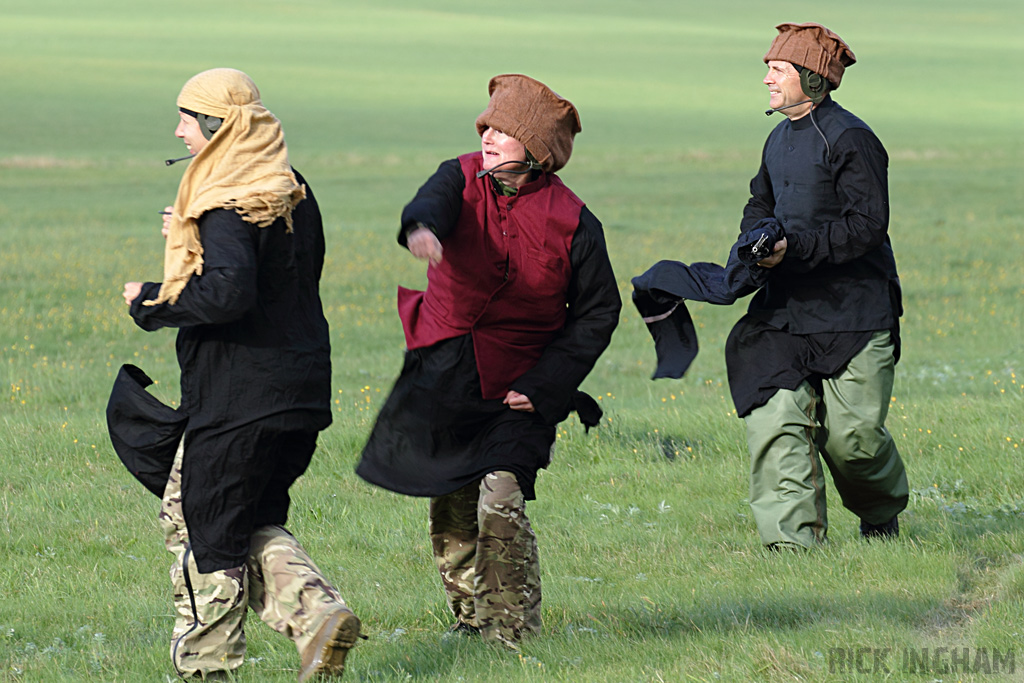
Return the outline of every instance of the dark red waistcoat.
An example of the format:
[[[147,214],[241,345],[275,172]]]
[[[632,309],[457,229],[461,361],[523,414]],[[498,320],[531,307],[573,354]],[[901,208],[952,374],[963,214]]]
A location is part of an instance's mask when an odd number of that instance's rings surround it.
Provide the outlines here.
[[[445,339],[471,333],[484,399],[504,398],[512,382],[536,364],[544,350],[564,327],[571,271],[570,248],[584,203],[553,174],[543,173],[537,179],[523,186],[515,196],[505,197],[496,191],[490,177],[476,178],[482,167],[482,155],[477,152],[458,157],[466,180],[461,211],[454,230],[443,240],[443,262],[428,269],[428,286],[425,292],[399,288],[398,307],[409,349],[425,348]]]

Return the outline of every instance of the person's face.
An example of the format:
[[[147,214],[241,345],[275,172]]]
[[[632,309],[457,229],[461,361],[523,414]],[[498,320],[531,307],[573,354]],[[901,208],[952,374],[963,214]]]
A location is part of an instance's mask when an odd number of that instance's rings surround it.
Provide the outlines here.
[[[178,111],[180,120],[175,130],[175,136],[183,140],[190,153],[194,155],[199,153],[206,145],[208,141],[203,134],[197,119],[183,112]]]
[[[523,162],[519,164],[509,164],[501,169],[524,170],[526,163],[526,149],[524,145],[514,138],[489,126],[482,135],[483,170],[488,170],[509,161]],[[505,184],[515,187],[521,187],[529,178],[529,174],[506,174],[499,170],[494,173]]]
[[[768,72],[762,82],[769,88],[770,98],[769,107],[773,109],[801,102],[808,99],[806,95],[801,89],[799,72],[790,62],[773,60],[768,62]],[[803,105],[786,109],[781,112],[791,119],[797,119],[807,114],[812,108],[813,104],[809,102]]]

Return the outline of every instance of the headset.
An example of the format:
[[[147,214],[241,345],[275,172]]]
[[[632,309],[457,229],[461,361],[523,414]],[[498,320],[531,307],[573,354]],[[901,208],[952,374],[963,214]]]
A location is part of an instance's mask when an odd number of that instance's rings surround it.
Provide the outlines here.
[[[223,119],[198,113],[182,107],[178,107],[181,112],[193,117],[197,120],[201,132],[206,139],[210,140],[223,123]],[[165,165],[170,166],[175,163],[193,158],[196,154],[189,154],[187,156],[165,160]]]
[[[798,71],[802,91],[808,99],[800,102],[766,110],[765,114],[769,116],[776,112],[802,105],[810,102],[816,105],[821,103],[832,88],[831,83],[823,76],[804,67],[794,64],[794,68]]]
[[[819,74],[804,67],[796,66],[799,72],[801,88],[803,92],[815,105],[820,104],[831,88],[831,85],[828,80]]]
[[[524,170],[501,170],[501,172],[509,174],[522,175],[543,170],[542,166],[530,152],[526,149],[526,159],[521,161],[517,160],[512,160],[501,163],[489,169],[477,172],[476,177],[481,178],[487,175],[492,175],[504,166],[511,164],[524,164],[528,167]]]
[[[210,116],[203,114],[197,114],[196,117],[204,137],[208,140],[212,139],[213,134],[220,128],[223,122],[222,118]]]
[[[223,122],[222,118],[207,115],[195,112],[191,110],[179,107],[182,112],[196,118],[203,136],[208,140],[212,139],[213,135],[221,126]]]
[[[480,171],[476,173],[476,177],[479,178],[499,172],[510,174],[521,175],[530,173],[541,170],[543,168],[537,161],[533,159],[527,154],[527,159],[522,161],[518,160],[512,160],[501,163],[489,169]],[[510,164],[524,164],[528,167],[524,170],[504,170],[500,168]]]
[[[776,112],[809,103],[819,105],[833,88],[830,82],[819,74],[799,65],[793,64],[798,71],[802,91],[808,99],[803,101],[766,110],[764,115],[769,116]],[[826,162],[830,157],[831,151],[828,140],[816,121],[813,107],[809,112],[810,120],[825,143]]]

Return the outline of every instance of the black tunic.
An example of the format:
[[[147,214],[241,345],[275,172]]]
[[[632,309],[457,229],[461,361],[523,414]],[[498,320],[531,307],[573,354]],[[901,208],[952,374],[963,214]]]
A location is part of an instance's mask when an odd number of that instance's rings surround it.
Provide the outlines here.
[[[828,98],[811,113],[795,121],[784,120],[772,131],[764,147],[761,166],[750,184],[750,197],[744,209],[740,230],[744,234],[766,218],[774,218],[784,229],[788,243],[786,256],[772,271],[768,282],[752,299],[747,313],[777,328],[799,334],[893,329],[899,316],[898,276],[889,237],[888,157],[880,141],[862,121]]]
[[[740,418],[764,403],[779,389],[795,389],[802,381],[831,376],[861,350],[875,331],[891,330],[898,360],[900,347],[898,321],[902,308],[898,276],[888,234],[889,216],[887,173],[888,158],[883,145],[866,124],[828,98],[810,114],[794,121],[784,120],[773,130],[765,144],[760,170],[750,183],[750,195],[740,227],[743,234],[765,219],[775,219],[783,226],[788,243],[786,255],[752,299],[747,314],[736,325],[727,341],[726,356],[732,398]]]
[[[263,229],[246,222],[233,210],[219,209],[208,212],[199,219],[200,239],[204,249],[204,273],[191,277],[176,303],[145,306],[141,302],[155,298],[160,283],[146,283],[130,309],[135,322],[144,330],[179,327],[176,346],[181,373],[181,413],[188,415],[182,485],[184,513],[199,570],[205,572],[242,565],[248,553],[248,540],[254,526],[285,523],[288,506],[287,488],[306,468],[315,447],[315,433],[331,424],[330,393],[331,366],[329,332],[318,293],[324,254],[324,240],[319,207],[307,184],[307,196],[292,212],[294,231],[288,234],[283,217]]]

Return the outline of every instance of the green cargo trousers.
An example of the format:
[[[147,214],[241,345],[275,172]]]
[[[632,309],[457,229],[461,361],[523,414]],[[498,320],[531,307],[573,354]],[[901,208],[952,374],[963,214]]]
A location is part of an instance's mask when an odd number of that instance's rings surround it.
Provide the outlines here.
[[[844,506],[868,524],[884,524],[904,510],[909,496],[905,469],[893,439],[884,426],[891,397],[894,374],[893,344],[888,331],[875,333],[864,348],[837,375],[823,380],[821,395],[806,381],[795,390],[780,390],[764,405],[754,410],[745,418],[751,463],[750,506],[763,544],[767,546],[786,545],[809,547],[825,541],[827,529],[825,479],[820,459],[824,459]]]
[[[478,628],[485,640],[497,641],[513,647],[525,635],[541,633],[541,582],[536,538],[526,514],[524,497],[514,474],[502,471],[486,475],[478,484],[474,483],[447,495],[431,499],[429,515],[430,534],[434,556],[450,608],[460,625]]]
[[[244,625],[248,608],[252,609],[264,622],[293,641],[301,655],[322,624],[339,609],[347,609],[344,601],[296,539],[281,526],[266,526],[256,529],[251,538],[247,565],[205,574],[199,572],[191,553],[181,502],[181,462],[184,450],[180,445],[162,501],[159,521],[164,532],[166,548],[176,556],[170,571],[176,616],[171,643],[171,658],[180,676],[205,676],[212,673],[237,669],[242,663],[246,648]]]

